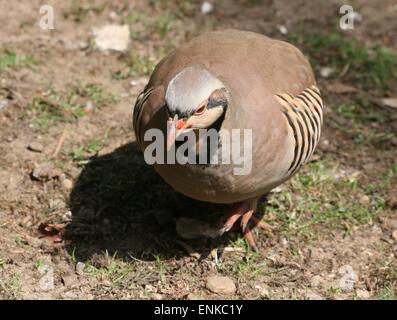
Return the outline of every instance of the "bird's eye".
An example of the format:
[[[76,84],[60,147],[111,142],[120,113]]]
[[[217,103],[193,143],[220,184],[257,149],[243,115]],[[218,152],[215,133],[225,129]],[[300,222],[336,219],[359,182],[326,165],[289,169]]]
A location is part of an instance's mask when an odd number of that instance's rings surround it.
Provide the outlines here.
[[[204,104],[198,108],[194,113],[194,115],[199,115],[203,114],[206,110],[207,107],[206,104]]]

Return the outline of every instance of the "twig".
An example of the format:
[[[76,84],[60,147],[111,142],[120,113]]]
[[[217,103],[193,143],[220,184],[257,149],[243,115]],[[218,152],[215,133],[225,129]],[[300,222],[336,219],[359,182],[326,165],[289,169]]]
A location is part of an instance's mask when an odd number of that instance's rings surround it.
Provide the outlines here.
[[[54,158],[58,155],[62,147],[65,140],[67,131],[66,127],[65,127],[59,139],[58,143],[54,152],[52,156]]]

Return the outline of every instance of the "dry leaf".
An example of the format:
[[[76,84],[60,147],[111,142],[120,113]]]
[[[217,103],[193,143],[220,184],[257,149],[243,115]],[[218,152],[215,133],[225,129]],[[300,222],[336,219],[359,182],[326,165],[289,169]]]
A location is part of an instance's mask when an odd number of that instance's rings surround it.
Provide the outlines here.
[[[63,223],[59,224],[41,223],[38,228],[38,231],[42,234],[45,239],[53,243],[60,243],[63,241],[62,237],[65,232],[65,230],[66,224]]]
[[[339,82],[335,82],[326,86],[327,88],[330,92],[342,94],[345,93],[357,92],[358,90],[358,89],[352,86],[344,84]]]
[[[387,98],[381,99],[381,101],[384,105],[392,108],[396,108],[397,110],[397,97],[393,97],[395,98]]]

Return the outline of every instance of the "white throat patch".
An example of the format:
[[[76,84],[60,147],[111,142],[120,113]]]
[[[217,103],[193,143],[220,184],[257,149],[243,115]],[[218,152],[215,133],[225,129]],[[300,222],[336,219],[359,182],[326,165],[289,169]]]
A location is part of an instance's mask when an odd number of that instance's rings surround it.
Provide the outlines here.
[[[215,90],[223,87],[222,82],[205,69],[197,67],[188,67],[183,70],[174,77],[170,82],[167,88],[165,98],[168,107],[171,112],[175,112],[177,111],[182,113],[192,111],[199,106],[199,104],[209,97],[211,93]]]

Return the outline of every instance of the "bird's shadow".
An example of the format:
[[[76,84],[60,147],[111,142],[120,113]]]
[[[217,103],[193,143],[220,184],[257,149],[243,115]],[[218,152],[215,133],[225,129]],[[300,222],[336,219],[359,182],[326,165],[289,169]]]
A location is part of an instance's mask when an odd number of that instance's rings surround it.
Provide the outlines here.
[[[221,216],[226,207],[193,200],[173,191],[150,166],[146,164],[140,151],[135,143],[128,143],[108,154],[91,159],[81,172],[70,195],[69,203],[72,213],[72,221],[67,227],[65,236],[70,242],[68,249],[70,253],[80,260],[88,260],[95,254],[106,252],[111,255],[116,254],[120,258],[128,260],[134,257],[145,260],[152,260],[159,254],[166,258],[179,257],[189,254],[181,247],[175,228],[175,222],[178,217],[185,216],[212,222]],[[205,256],[210,252],[213,247],[225,246],[236,234],[232,234],[211,240],[204,238],[188,242],[195,250]]]

